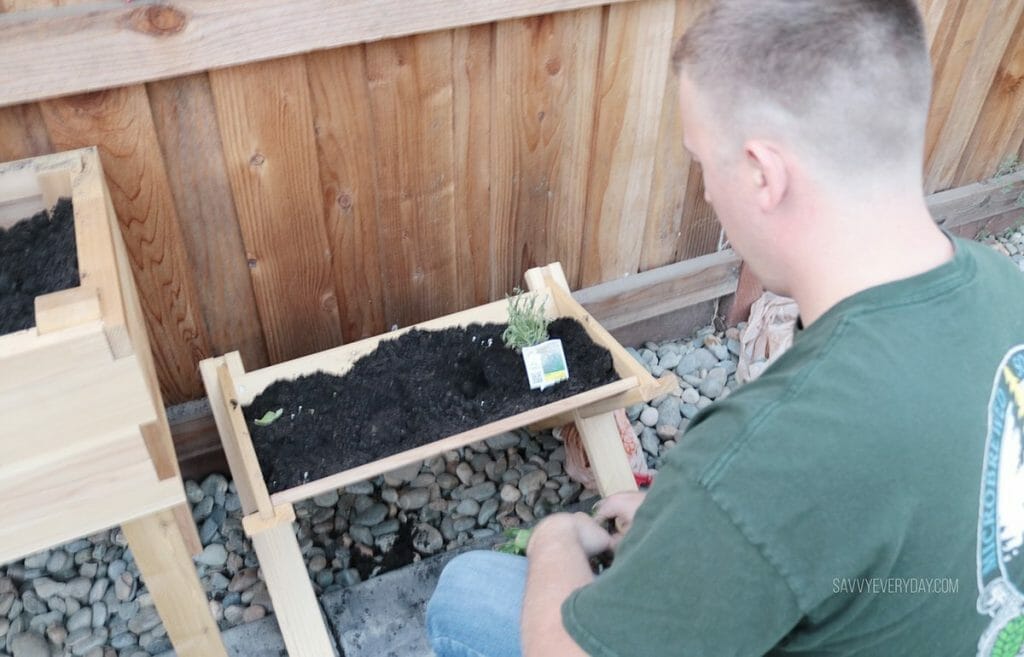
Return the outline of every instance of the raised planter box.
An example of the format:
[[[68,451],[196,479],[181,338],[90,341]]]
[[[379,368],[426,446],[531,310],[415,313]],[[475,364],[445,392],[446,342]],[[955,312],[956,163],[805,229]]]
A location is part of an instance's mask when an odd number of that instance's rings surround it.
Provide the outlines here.
[[[0,336],[0,448],[4,456],[0,466],[0,562],[5,562],[62,542],[121,524],[179,655],[225,655],[189,554],[202,549],[187,506],[155,375],[155,369],[129,263],[95,148],[87,148],[0,165],[0,225],[7,227],[52,205],[61,197],[72,198],[80,285],[35,298],[35,327]]]
[[[578,394],[298,486],[270,495],[241,409],[274,382],[320,371],[343,376],[359,359],[375,350],[381,341],[391,339],[413,329],[436,330],[478,323],[505,323],[508,319],[506,301],[496,302],[319,353],[246,373],[237,352],[203,362],[200,367],[227,458],[242,500],[245,530],[253,540],[291,657],[331,654],[330,638],[320,620],[315,598],[290,524],[294,519],[293,503],[339,487],[358,482],[522,426],[551,426],[576,421],[602,495],[636,488],[611,411],[670,392],[677,385],[674,375],[655,380],[589,313],[572,298],[558,263],[526,272],[529,293],[541,295],[548,318],[572,317],[581,323],[593,341],[609,350],[619,380]]]

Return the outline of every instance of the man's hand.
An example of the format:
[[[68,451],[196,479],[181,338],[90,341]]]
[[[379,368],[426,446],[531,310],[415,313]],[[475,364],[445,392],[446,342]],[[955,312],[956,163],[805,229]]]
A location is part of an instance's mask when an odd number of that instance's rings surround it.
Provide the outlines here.
[[[595,508],[594,521],[599,524],[609,521],[614,521],[615,532],[610,538],[609,550],[615,551],[618,545],[630,528],[637,509],[645,499],[647,492],[626,492],[612,495],[600,501]]]
[[[534,528],[527,550],[529,562],[522,617],[522,650],[524,657],[585,657],[585,653],[563,627],[560,608],[562,604],[572,592],[592,581],[594,577],[589,564],[590,557],[609,549],[611,537],[592,517],[583,513],[558,513],[545,518]]]
[[[584,513],[558,513],[544,518],[533,531],[527,549],[528,557],[536,550],[543,549],[547,546],[564,542],[573,543],[578,546],[588,558],[606,551],[611,547],[613,538],[599,523],[599,521]]]

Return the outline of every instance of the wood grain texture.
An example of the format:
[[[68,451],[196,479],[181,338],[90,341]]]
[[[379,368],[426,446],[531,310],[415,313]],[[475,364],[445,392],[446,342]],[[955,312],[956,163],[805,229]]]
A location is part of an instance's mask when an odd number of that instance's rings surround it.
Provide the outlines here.
[[[196,371],[197,363],[209,353],[208,340],[199,309],[199,301],[191,266],[184,250],[181,228],[160,150],[145,88],[137,85],[108,91],[69,97],[40,103],[53,145],[62,150],[97,144],[137,286],[155,360],[161,376],[161,387],[166,403],[175,403],[200,396],[202,390]]]
[[[675,14],[675,0],[646,0],[637,3],[610,6],[607,10],[599,72],[594,143],[590,165],[588,197],[585,218],[581,285],[590,285],[635,273],[639,269],[644,233],[651,197],[651,188],[666,88],[665,79],[668,73]]]
[[[716,251],[722,230],[711,205],[705,198],[703,176],[700,164],[691,162],[684,200],[683,223],[676,257],[677,261],[701,256]]]
[[[367,73],[374,124],[377,159],[377,210],[387,325],[406,326],[453,311],[458,283],[454,222],[454,183],[452,33],[447,31],[376,43],[367,44]]]
[[[503,293],[492,288],[494,253],[493,235],[495,220],[490,207],[491,160],[490,139],[493,118],[491,110],[494,90],[492,60],[493,24],[456,29],[453,33],[452,68],[453,78],[454,182],[455,186],[454,215],[458,272],[458,308],[468,308],[500,297]]]
[[[690,175],[691,159],[683,144],[683,134],[679,108],[679,93],[678,76],[670,66],[666,76],[664,97],[659,120],[660,124],[656,148],[656,157],[651,188],[651,197],[645,224],[639,271],[645,271],[675,262],[683,233],[684,207]],[[672,40],[673,46],[707,4],[707,0],[676,0]]]
[[[308,575],[292,522],[276,524],[252,536],[252,543],[260,564],[260,568],[274,603],[275,615],[286,645],[289,657],[332,657],[336,654]]]
[[[14,13],[0,20],[0,105],[11,104],[155,80],[341,46],[515,18],[619,2],[624,0],[371,0],[294,0],[284,3],[277,0],[176,0],[172,3],[144,0],[128,3],[105,1],[81,8],[66,7]]]
[[[252,280],[257,305],[270,360],[276,362],[325,349],[342,342],[334,282],[332,256],[323,217],[309,87],[303,58],[296,57],[210,72],[210,81],[231,185]]]
[[[164,510],[123,524],[123,530],[141,574],[174,647],[175,654],[180,657],[226,657],[227,653],[220,636],[217,625],[210,612],[209,604],[196,572],[187,543],[178,530],[174,514],[171,510]]]
[[[586,288],[572,296],[601,322],[602,326],[611,331],[620,327],[656,316],[668,314],[684,307],[719,298],[735,291],[740,273],[740,259],[733,251],[728,250],[668,265],[656,269]]]
[[[638,487],[630,467],[629,461],[624,450],[621,436],[613,413],[609,412],[589,417],[583,417],[577,412],[574,416],[574,421],[578,430],[601,497],[607,497],[616,493],[637,491]]]
[[[1024,4],[1017,0],[989,0],[984,2],[972,1],[963,14],[954,38],[955,50],[951,52],[936,87],[933,116],[935,120],[928,133],[925,185],[927,193],[949,188],[954,184],[962,153],[973,132],[989,89],[992,85],[999,64],[1024,10]]]
[[[205,74],[152,83],[147,87],[156,129],[176,206],[181,222],[184,245],[197,277],[200,306],[213,354],[222,354],[237,349],[254,368],[266,365],[268,360],[240,230],[226,170],[209,81]]]
[[[1024,11],[1019,18],[1011,40],[997,69],[993,82],[982,107],[975,127],[958,166],[954,181],[956,185],[964,185],[994,175],[1002,166],[1016,156],[1024,135],[1024,62]]]
[[[313,54],[306,58],[313,111],[322,199],[327,234],[333,254],[334,274],[343,337],[347,342],[385,332],[384,292],[377,224],[377,161],[363,46],[354,46]]]
[[[35,103],[24,104],[0,108],[0,161],[4,162],[38,156],[54,152],[39,106]]]
[[[591,160],[595,97],[602,21],[601,9],[586,10],[503,22],[496,25],[494,52],[494,86],[499,90],[492,106],[491,155],[491,213],[496,223],[493,236],[495,257],[492,288],[498,295],[510,292],[528,268],[560,260],[572,287],[580,285],[581,251],[587,192],[587,163]]]

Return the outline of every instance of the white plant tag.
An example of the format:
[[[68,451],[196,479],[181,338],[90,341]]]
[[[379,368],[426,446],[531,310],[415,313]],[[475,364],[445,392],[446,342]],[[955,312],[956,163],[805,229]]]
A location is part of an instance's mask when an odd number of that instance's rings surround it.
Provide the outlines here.
[[[570,378],[562,344],[560,339],[553,339],[540,344],[522,348],[522,355],[531,389],[543,389]]]

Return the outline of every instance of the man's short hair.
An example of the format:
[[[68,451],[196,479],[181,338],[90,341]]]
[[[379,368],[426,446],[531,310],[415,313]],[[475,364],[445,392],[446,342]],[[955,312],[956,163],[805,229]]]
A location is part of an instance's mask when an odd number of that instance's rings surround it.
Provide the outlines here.
[[[714,113],[721,133],[743,140],[754,136],[784,138],[819,166],[839,175],[855,175],[904,166],[915,166],[920,173],[931,88],[931,70],[922,18],[914,0],[715,0],[674,47],[673,65],[693,82]]]

